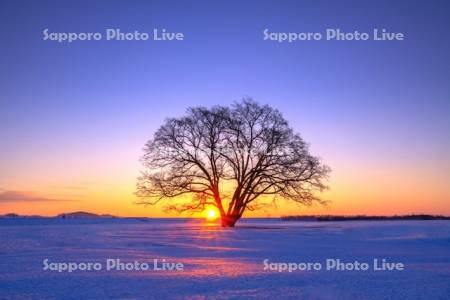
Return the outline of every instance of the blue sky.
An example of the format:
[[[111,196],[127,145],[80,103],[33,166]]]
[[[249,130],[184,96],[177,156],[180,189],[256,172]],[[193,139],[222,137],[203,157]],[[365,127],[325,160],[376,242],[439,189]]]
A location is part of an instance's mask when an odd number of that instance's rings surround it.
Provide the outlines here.
[[[443,184],[450,176],[450,57],[450,37],[447,31],[450,26],[450,5],[445,1],[267,1],[22,1],[2,1],[0,8],[2,46],[0,52],[0,137],[3,141],[0,150],[0,189],[11,191],[30,191],[46,195],[55,194],[54,187],[67,183],[124,186],[115,202],[131,203],[134,180],[139,168],[138,160],[142,146],[166,117],[182,115],[188,106],[227,104],[246,96],[278,108],[311,146],[313,153],[323,158],[334,170],[332,185],[349,187],[377,185],[385,192],[373,201],[385,200],[391,187],[387,177],[399,178],[405,173],[404,192],[394,199],[410,199],[409,186],[422,182],[421,198],[425,209],[427,190],[436,190],[437,211],[442,211],[450,199]],[[327,27],[370,32],[376,27],[406,34],[405,41],[378,42],[374,41],[313,41],[281,44],[262,40],[265,27],[275,32],[324,31]],[[107,27],[150,32],[156,27],[184,33],[186,40],[173,42],[135,41],[102,41],[59,43],[41,40],[44,28],[57,32],[103,32]],[[110,187],[99,190],[73,195],[61,190],[57,196],[80,198],[82,203],[110,197]],[[333,188],[328,196],[338,202],[345,198],[365,198],[363,194],[333,194]],[[357,175],[366,170],[376,170],[369,173],[359,183]]]

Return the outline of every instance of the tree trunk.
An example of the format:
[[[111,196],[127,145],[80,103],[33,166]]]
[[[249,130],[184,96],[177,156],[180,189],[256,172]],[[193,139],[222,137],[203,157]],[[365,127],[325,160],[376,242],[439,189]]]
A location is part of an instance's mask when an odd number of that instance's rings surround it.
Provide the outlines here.
[[[237,222],[238,218],[237,216],[232,215],[226,216],[228,215],[222,215],[221,218],[221,226],[224,227],[234,227],[236,222]]]

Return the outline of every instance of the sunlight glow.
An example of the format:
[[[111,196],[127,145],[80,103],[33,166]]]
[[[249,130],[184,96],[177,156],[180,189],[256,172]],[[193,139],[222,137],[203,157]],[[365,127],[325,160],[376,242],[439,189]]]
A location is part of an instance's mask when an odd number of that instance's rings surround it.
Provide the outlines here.
[[[212,221],[216,219],[217,219],[218,215],[217,217],[217,212],[213,209],[208,209],[206,212],[206,218],[208,221]]]

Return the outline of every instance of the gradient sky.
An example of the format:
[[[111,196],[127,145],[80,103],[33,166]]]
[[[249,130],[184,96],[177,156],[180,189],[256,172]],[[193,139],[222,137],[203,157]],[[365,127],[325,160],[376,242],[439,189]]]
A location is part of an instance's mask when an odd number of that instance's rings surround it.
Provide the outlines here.
[[[11,212],[48,215],[75,210],[82,210],[128,216],[163,216],[159,208],[134,205],[134,190],[143,146],[166,117],[181,116],[188,106],[227,104],[246,96],[279,109],[309,144],[313,154],[321,157],[332,169],[330,189],[323,197],[332,201],[328,207],[305,208],[280,202],[276,209],[249,214],[255,216],[275,216],[289,214],[384,214],[425,213],[450,214],[450,26],[450,6],[447,1],[94,1],[18,1],[0,2],[0,213]],[[406,40],[393,42],[310,41],[290,44],[262,41],[264,27],[274,31],[323,31],[328,27],[371,32],[375,27],[405,33]],[[103,32],[107,28],[119,28],[123,31],[151,31],[156,28],[185,33],[185,40],[176,42],[134,41],[101,41],[62,43],[42,41],[44,28],[57,32]]]

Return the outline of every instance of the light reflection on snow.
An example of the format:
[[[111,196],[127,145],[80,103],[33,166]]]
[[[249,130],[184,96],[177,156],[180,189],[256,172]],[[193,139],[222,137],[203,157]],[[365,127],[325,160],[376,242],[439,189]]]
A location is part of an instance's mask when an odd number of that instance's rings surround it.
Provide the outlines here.
[[[78,286],[77,298],[120,298],[124,299],[143,298],[148,294],[157,299],[173,298],[171,293],[181,293],[184,298],[201,299],[205,293],[208,299],[248,298],[261,299],[274,299],[282,293],[294,299],[326,298],[330,295],[343,299],[355,298],[376,299],[379,295],[375,287],[384,287],[388,281],[397,287],[383,291],[383,296],[394,299],[421,298],[445,298],[444,294],[449,283],[449,262],[450,222],[444,222],[305,222],[282,222],[274,220],[244,220],[234,229],[205,224],[198,220],[160,220],[120,219],[111,220],[0,220],[0,297],[41,299],[46,298],[61,298]],[[406,271],[394,273],[310,272],[282,273],[264,271],[262,261],[267,258],[275,262],[323,261],[330,256],[347,261],[356,259],[363,261],[386,257],[390,261],[399,261],[406,264]],[[124,262],[140,261],[150,263],[154,259],[164,259],[168,262],[180,262],[184,264],[184,271],[114,271],[59,273],[42,271],[42,258],[58,262],[71,261],[104,261],[108,258],[117,258]],[[52,286],[55,290],[34,288]],[[412,291],[411,286],[421,288]]]

